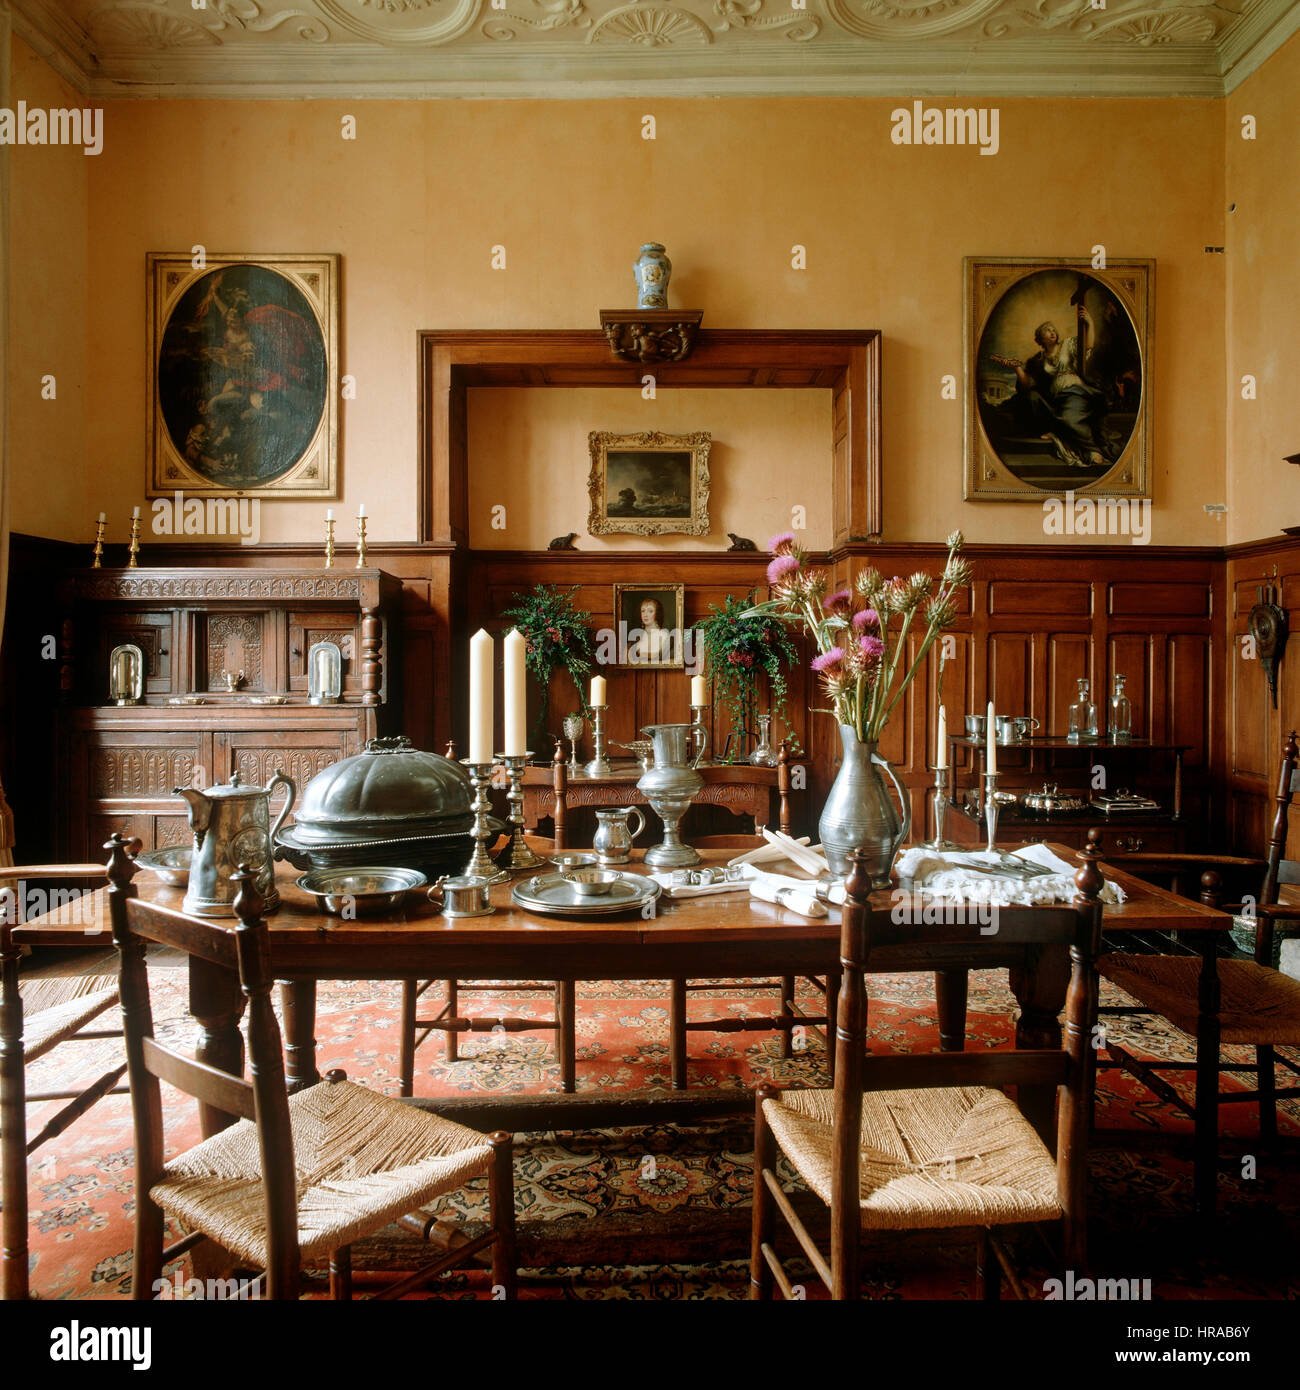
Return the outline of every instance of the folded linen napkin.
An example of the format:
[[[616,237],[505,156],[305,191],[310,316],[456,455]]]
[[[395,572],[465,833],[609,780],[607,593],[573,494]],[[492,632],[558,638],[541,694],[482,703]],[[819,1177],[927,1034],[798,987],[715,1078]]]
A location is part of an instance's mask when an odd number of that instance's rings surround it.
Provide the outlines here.
[[[910,848],[901,854],[895,865],[900,881],[910,880],[915,890],[926,896],[951,901],[987,903],[1000,906],[1035,905],[1071,901],[1077,893],[1074,877],[1078,866],[1067,863],[1042,844],[1032,844],[1016,850],[1013,857],[1050,870],[1048,874],[1023,880],[998,876],[997,856],[981,850],[961,854],[963,859],[983,861],[989,865],[987,873],[967,863],[950,863],[943,855],[921,847]],[[1107,879],[1100,894],[1101,902],[1113,904],[1124,901],[1125,895],[1119,885]]]
[[[809,891],[811,884],[805,884],[801,887],[789,886],[798,882],[794,880],[779,881],[779,876],[758,875],[749,884],[751,896],[812,919],[822,919],[829,915],[829,909]]]
[[[800,879],[781,874],[775,874],[757,867],[752,862],[734,866],[741,875],[733,880],[701,884],[682,884],[673,881],[673,870],[661,870],[648,875],[659,883],[667,896],[674,898],[688,898],[728,892],[748,892],[751,882],[760,877],[768,878],[780,886],[807,893],[811,891],[811,880],[804,878]],[[831,901],[842,903],[844,899],[842,883],[831,888]]]

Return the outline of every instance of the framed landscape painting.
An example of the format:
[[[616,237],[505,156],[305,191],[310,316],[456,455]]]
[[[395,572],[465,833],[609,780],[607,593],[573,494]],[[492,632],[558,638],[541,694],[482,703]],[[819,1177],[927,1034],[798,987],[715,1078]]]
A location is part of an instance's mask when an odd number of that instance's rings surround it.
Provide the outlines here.
[[[708,503],[710,487],[708,462],[712,436],[707,431],[675,436],[656,432],[625,434],[593,432],[588,436],[591,461],[589,488],[591,502],[588,529],[590,535],[629,534],[645,536],[670,533],[702,536],[709,533]]]
[[[211,255],[197,268],[189,255],[150,254],[147,259],[149,379],[148,422],[148,495],[215,492],[272,498],[337,498],[338,255]]]
[[[1110,261],[1101,269],[1084,260],[980,259],[965,260],[965,497],[969,500],[1040,500],[1067,491],[1121,497],[1150,497],[1150,419],[1154,260]]]

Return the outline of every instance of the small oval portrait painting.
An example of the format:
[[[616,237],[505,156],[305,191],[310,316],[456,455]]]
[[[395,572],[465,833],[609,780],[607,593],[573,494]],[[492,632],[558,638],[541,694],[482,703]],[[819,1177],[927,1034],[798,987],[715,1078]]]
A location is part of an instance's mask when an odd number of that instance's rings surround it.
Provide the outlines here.
[[[192,472],[209,485],[234,491],[270,487],[293,471],[312,446],[327,412],[328,355],[324,329],[311,303],[291,278],[263,264],[223,265],[197,277],[176,300],[163,329],[157,357],[157,407],[170,445]]]
[[[1034,271],[1015,280],[1001,292],[978,333],[974,367],[978,417],[987,443],[1003,466],[1023,485],[1049,493],[1082,488],[1101,479],[1121,462],[1143,415],[1144,368],[1138,330],[1119,296],[1101,280],[1081,270],[1055,266]]]

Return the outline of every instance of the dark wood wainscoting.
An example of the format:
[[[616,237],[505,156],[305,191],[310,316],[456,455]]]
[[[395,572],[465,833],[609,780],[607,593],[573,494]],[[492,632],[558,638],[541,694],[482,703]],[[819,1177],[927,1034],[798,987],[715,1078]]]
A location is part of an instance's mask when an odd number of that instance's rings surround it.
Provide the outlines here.
[[[994,697],[999,711],[1034,715],[1048,732],[1063,732],[1076,677],[1088,676],[1101,700],[1116,669],[1128,675],[1138,737],[1186,744],[1184,806],[1189,844],[1211,841],[1223,772],[1213,751],[1224,746],[1225,711],[1231,732],[1230,822],[1237,847],[1254,847],[1275,759],[1277,715],[1266,719],[1262,674],[1234,656],[1231,684],[1226,683],[1225,562],[1218,550],[975,546],[968,550],[976,579],[956,630],[956,657],[946,668],[943,693],[951,727]],[[612,622],[612,583],[645,578],[685,584],[687,622],[698,620],[728,592],[740,595],[763,585],[765,556],[721,553],[467,552],[441,544],[372,545],[369,560],[402,581],[401,726],[417,745],[441,751],[449,735],[464,743],[465,641],[478,626],[501,631],[498,615],[513,595],[539,582],[578,587],[578,599],[600,626]],[[58,663],[38,661],[36,635],[58,631],[54,581],[61,567],[86,563],[89,549],[15,537],[3,674],[5,785],[18,820],[21,850],[36,858],[54,850],[47,788]],[[919,834],[929,810],[937,659],[892,718],[882,749],[911,790]],[[609,671],[612,737],[628,739],[645,723],[688,718],[688,682],[683,672]],[[808,793],[800,799],[803,827],[809,831],[836,769],[839,741],[831,718],[809,712],[822,702],[804,664],[790,675],[790,719],[804,749]],[[143,564],[278,567],[319,563],[318,546],[145,546]],[[1228,563],[1236,604],[1232,631],[1242,631],[1257,579],[1285,556],[1284,604],[1300,608],[1300,547],[1245,553]],[[941,567],[943,546],[855,544],[836,556],[830,566],[840,579],[871,563],[887,575]],[[553,734],[575,702],[571,685],[557,677],[546,725]],[[1283,666],[1283,706],[1296,708],[1295,662]],[[964,786],[970,769],[958,763],[958,784]],[[725,738],[725,718],[718,718],[713,734]]]

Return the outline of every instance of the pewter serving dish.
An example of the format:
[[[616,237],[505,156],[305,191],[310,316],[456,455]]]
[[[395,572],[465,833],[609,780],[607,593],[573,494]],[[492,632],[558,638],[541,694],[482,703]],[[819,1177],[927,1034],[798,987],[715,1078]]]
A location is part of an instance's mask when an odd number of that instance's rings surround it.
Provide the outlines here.
[[[617,882],[611,883],[607,894],[593,897],[583,895],[575,884],[560,874],[537,875],[515,884],[510,895],[513,903],[530,911],[546,915],[599,916],[639,911],[645,903],[656,900],[661,894],[660,885],[653,879],[643,875],[622,873]]]
[[[415,870],[395,867],[358,866],[349,868],[316,869],[298,877],[297,885],[315,898],[318,909],[331,915],[373,915],[398,909],[409,891],[427,885],[426,875]]]
[[[609,896],[618,884],[623,881],[624,876],[619,870],[596,868],[581,868],[563,871],[560,876],[572,886],[579,896],[590,899]]]
[[[136,855],[136,863],[156,874],[164,883],[177,887],[188,887],[192,853],[192,846],[173,846]]]
[[[304,787],[292,823],[275,835],[275,855],[302,870],[334,868],[356,869],[378,864],[417,870],[431,879],[462,871],[474,850],[472,788],[464,769],[444,757],[413,748],[406,738],[371,739],[363,752],[324,769]],[[503,822],[489,816],[487,828],[494,835],[504,828]]]

